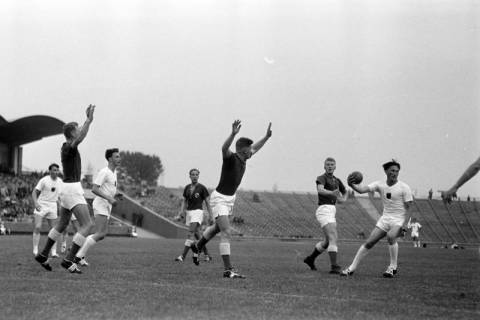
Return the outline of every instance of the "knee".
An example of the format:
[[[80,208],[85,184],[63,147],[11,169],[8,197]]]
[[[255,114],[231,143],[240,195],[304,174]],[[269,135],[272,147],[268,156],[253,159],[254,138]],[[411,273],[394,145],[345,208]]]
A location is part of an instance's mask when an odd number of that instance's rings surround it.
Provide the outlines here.
[[[375,244],[374,242],[367,241],[364,245],[365,248],[367,249],[371,249]]]
[[[387,240],[389,245],[394,245],[396,242],[396,237],[387,236]]]
[[[222,240],[227,240],[227,242],[230,238],[231,236],[231,232],[229,227],[228,229],[221,231],[220,234]]]

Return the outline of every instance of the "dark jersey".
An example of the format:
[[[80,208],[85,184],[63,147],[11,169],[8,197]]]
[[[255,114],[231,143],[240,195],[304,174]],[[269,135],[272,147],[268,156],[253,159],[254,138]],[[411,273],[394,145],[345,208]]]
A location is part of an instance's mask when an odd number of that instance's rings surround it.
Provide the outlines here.
[[[343,184],[340,179],[339,179],[334,176],[329,176],[325,174],[317,177],[316,181],[316,185],[322,184],[326,190],[333,191],[337,189],[343,194],[345,194],[346,190],[345,186]],[[325,195],[318,194],[318,204],[321,205],[329,204],[330,205],[336,205],[336,196],[332,195],[325,196]]]
[[[64,177],[63,181],[67,183],[80,182],[81,176],[81,158],[79,153],[77,147],[72,147],[69,143],[64,143],[61,148],[61,160],[63,169],[63,173]]]
[[[199,183],[198,183],[194,186],[191,184],[187,185],[184,189],[183,196],[186,200],[187,202],[187,206],[186,210],[193,210],[202,209],[203,207],[203,202],[209,195],[209,193],[205,186]]]
[[[246,163],[240,159],[236,153],[231,153],[228,157],[223,159],[223,161],[220,180],[218,185],[216,191],[224,195],[230,196],[234,195],[236,191],[242,180],[246,167]]]

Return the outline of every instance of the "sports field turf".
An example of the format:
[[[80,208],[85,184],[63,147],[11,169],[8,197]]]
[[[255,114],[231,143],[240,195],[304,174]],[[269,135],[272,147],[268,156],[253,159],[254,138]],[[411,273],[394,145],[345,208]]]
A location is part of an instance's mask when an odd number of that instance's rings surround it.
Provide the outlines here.
[[[1,236],[0,241],[0,319],[480,319],[480,262],[478,249],[450,250],[437,248],[415,249],[406,243],[400,246],[398,276],[392,280],[381,277],[388,261],[388,251],[384,243],[372,250],[352,277],[346,278],[328,274],[328,257],[324,254],[317,259],[318,271],[310,271],[302,261],[302,257],[311,251],[314,241],[288,242],[273,240],[239,240],[232,243],[232,262],[248,279],[223,279],[217,240],[209,244],[215,261],[194,266],[189,256],[182,264],[173,261],[182,249],[184,240],[163,240],[120,238],[109,238],[92,249],[87,258],[91,265],[83,269],[83,275],[70,274],[60,267],[58,259],[53,261],[54,272],[47,272],[34,261],[31,252],[31,236]],[[353,258],[359,243],[340,243],[339,261],[345,266]]]

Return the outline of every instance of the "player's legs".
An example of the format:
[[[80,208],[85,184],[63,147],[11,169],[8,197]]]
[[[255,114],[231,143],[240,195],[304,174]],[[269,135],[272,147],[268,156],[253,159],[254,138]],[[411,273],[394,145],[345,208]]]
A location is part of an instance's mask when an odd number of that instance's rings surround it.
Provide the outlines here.
[[[220,241],[219,248],[220,252],[224,265],[224,270],[228,270],[232,269],[230,258],[230,247],[231,229],[229,220],[229,216],[225,215],[217,216],[216,223],[220,231]]]
[[[105,238],[108,232],[109,216],[97,214],[95,216],[95,233],[87,236],[84,243],[77,253],[76,252],[75,262],[79,262],[86,255],[88,250],[94,245]]]
[[[38,254],[38,250],[40,239],[40,233],[42,225],[43,219],[43,217],[41,215],[34,213],[34,220],[33,225],[34,223],[33,234],[33,254],[36,256]]]
[[[40,255],[44,257],[48,257],[51,249],[64,231],[67,228],[72,212],[61,206],[60,211],[60,216],[55,226],[50,229],[46,243]]]
[[[177,256],[176,261],[183,261],[188,253],[192,244],[194,243],[194,241],[195,237],[198,241],[200,238],[199,236],[197,239],[196,234],[198,231],[199,223],[195,222],[193,223],[189,223],[188,228],[189,226],[189,229],[187,235],[187,239],[185,240],[184,247],[182,254],[178,257]]]
[[[57,247],[58,241],[57,242],[56,241],[52,247],[51,252],[51,256],[54,257],[58,257],[57,251]],[[50,229],[54,227],[57,223],[57,219],[48,219],[48,218],[46,219]]]
[[[72,211],[76,218],[79,224],[79,227],[72,239],[72,245],[70,250],[64,260],[65,261],[72,262],[79,249],[81,248],[93,225],[92,222],[87,204],[79,204],[72,208]]]
[[[328,245],[327,250],[330,258],[331,266],[331,273],[337,273],[337,275],[340,271],[340,267],[337,263],[337,250],[338,252],[337,241],[338,236],[337,231],[336,224],[337,223],[334,222],[326,224],[322,229],[324,230],[325,237],[328,241]]]
[[[402,229],[402,225],[392,225],[390,229],[387,233],[387,238],[390,257],[390,265],[389,265],[393,270],[397,270],[398,250],[398,246],[397,239],[401,233]]]
[[[363,245],[361,245],[356,254],[352,263],[347,269],[342,272],[343,276],[346,272],[351,272],[355,271],[358,266],[358,265],[363,258],[367,255],[369,250],[381,239],[388,233],[386,231],[381,229],[377,226],[372,230],[372,231],[369,237]]]

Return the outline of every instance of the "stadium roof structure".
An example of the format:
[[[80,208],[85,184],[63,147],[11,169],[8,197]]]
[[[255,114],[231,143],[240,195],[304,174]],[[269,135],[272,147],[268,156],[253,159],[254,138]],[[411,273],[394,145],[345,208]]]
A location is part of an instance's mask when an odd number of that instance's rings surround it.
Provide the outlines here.
[[[9,122],[0,115],[0,141],[9,145],[21,145],[39,140],[45,137],[51,136],[63,133],[63,128],[64,122],[56,118],[42,115],[33,115],[14,120]]]

